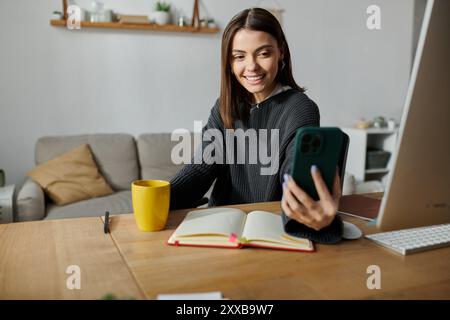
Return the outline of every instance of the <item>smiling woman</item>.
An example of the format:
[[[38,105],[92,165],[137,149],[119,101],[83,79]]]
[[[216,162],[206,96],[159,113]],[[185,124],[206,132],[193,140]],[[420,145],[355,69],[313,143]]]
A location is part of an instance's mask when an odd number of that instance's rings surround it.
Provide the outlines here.
[[[257,103],[260,102],[273,91],[276,85],[275,79],[278,69],[278,64],[282,59],[282,54],[274,38],[264,32],[243,29],[237,32],[233,40],[232,51],[232,71],[238,81],[248,92],[253,94],[252,100]],[[267,43],[255,48],[253,47],[261,43]]]
[[[286,85],[301,92],[305,90],[296,84],[292,74],[290,51],[283,31],[277,19],[266,10],[259,8],[253,8],[242,11],[230,21],[223,34],[221,52],[222,56],[221,79],[221,92],[220,96],[221,114],[226,128],[231,128],[236,117],[245,120],[248,116],[248,110],[240,110],[239,105],[243,100],[254,104],[260,102],[270,95],[278,84]],[[236,85],[237,81],[241,86]]]
[[[195,154],[200,153],[204,150],[227,150],[221,154],[203,153],[202,162],[189,161],[171,180],[171,209],[193,207],[216,180],[209,202],[209,206],[272,201],[281,201],[282,195],[283,223],[298,224],[297,236],[320,242],[337,242],[342,236],[342,223],[336,216],[337,205],[340,197],[340,184],[336,183],[336,188],[331,195],[327,190],[323,190],[323,198],[315,202],[287,175],[290,171],[293,160],[294,139],[297,129],[306,126],[319,126],[320,115],[316,104],[304,94],[304,90],[293,79],[290,51],[283,31],[277,19],[269,11],[259,8],[251,8],[243,11],[234,16],[225,29],[222,37],[221,56],[221,80],[220,95],[211,111],[207,124],[203,128],[202,133],[213,133],[214,138],[204,140]],[[261,150],[269,151],[276,168],[265,175],[265,163],[261,156]],[[316,187],[320,188],[324,183],[317,169],[313,174]],[[244,162],[234,160],[235,155],[244,154]],[[264,132],[255,139],[250,139],[252,132]],[[258,145],[258,157],[255,162],[256,152],[255,145]]]

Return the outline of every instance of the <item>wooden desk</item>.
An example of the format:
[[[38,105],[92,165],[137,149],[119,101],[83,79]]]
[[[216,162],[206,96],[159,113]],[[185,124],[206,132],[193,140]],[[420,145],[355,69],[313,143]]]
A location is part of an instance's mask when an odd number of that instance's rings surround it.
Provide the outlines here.
[[[113,293],[120,297],[127,297],[144,298],[143,294],[137,285],[112,240],[110,234],[104,234],[101,219],[97,217],[86,218],[19,223],[0,225],[0,299],[101,299],[105,294]],[[70,275],[65,273],[69,265],[79,265],[81,273],[81,289],[67,290],[66,282]]]
[[[340,299],[371,298],[400,299],[450,299],[450,248],[439,249],[404,257],[382,248],[367,240],[345,241],[337,245],[316,245],[316,253],[304,253],[253,248],[237,249],[174,247],[166,245],[167,240],[189,210],[172,212],[165,230],[151,233],[139,232],[132,215],[113,216],[111,223],[111,234],[104,234],[101,218],[86,218],[19,223],[0,225],[0,299],[99,299],[107,293],[114,293],[117,297],[154,298],[161,293],[188,293],[220,290],[229,299]],[[81,290],[70,290],[66,288],[66,268],[70,265],[79,265],[81,269]],[[369,290],[366,285],[369,276],[366,272],[369,265],[378,265],[381,269],[381,290]],[[279,212],[281,205],[277,202],[235,206],[248,212],[255,209]],[[367,234],[375,230],[360,219],[344,217],[356,224]]]
[[[149,299],[154,299],[158,293],[188,293],[210,291],[221,291],[227,298],[234,299],[368,299],[378,298],[389,299],[450,299],[450,247],[416,254],[405,257],[387,250],[363,238],[353,241],[344,241],[337,245],[316,245],[316,253],[302,253],[253,248],[235,249],[173,247],[166,244],[167,240],[189,210],[171,212],[165,231],[147,233],[138,231],[132,215],[114,216],[111,222],[112,237],[133,275]],[[381,269],[381,290],[368,290],[367,285],[367,268],[371,265],[378,265]],[[265,210],[280,213],[280,202],[236,206],[247,212],[254,210]],[[356,218],[344,217],[344,219],[357,225],[367,234],[375,232],[374,227],[368,226],[366,222]]]

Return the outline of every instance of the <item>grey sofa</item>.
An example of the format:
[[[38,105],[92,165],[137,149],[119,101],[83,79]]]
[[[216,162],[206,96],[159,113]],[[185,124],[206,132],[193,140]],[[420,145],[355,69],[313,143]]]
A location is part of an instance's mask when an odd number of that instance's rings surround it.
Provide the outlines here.
[[[183,165],[173,165],[171,158],[171,149],[179,142],[172,142],[170,133],[156,133],[154,134],[143,134],[136,138],[128,134],[96,134],[86,135],[42,137],[37,141],[35,149],[35,163],[40,164],[66,152],[71,149],[85,143],[89,144],[100,171],[115,192],[111,195],[82,201],[62,206],[57,206],[48,199],[39,185],[29,178],[18,192],[16,200],[16,214],[15,221],[23,221],[80,217],[102,215],[108,210],[111,214],[132,213],[130,188],[132,181],[139,179],[156,179],[169,180]],[[191,143],[192,151],[195,146]]]

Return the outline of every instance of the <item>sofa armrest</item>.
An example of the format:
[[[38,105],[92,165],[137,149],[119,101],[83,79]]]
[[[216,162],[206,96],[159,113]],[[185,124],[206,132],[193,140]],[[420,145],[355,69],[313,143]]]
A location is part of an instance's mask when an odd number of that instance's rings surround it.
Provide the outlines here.
[[[45,216],[46,212],[45,207],[45,196],[42,188],[35,182],[31,178],[27,179],[17,195],[16,202],[16,221],[25,221],[42,220]]]

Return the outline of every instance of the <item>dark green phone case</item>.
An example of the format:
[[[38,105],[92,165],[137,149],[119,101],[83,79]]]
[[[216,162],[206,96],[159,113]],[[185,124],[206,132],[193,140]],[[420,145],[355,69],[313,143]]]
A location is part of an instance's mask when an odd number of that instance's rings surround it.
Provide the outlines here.
[[[305,127],[297,130],[295,141],[294,154],[294,161],[292,165],[291,175],[298,185],[315,200],[320,200],[311,175],[311,166],[315,164],[320,171],[323,179],[329,190],[332,194],[334,180],[337,168],[339,167],[339,173],[342,178],[345,166],[348,143],[348,137],[343,131],[338,128],[332,127]],[[341,189],[342,187],[342,179],[341,180]]]

